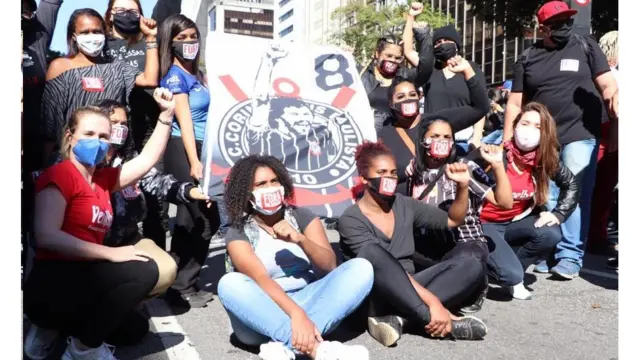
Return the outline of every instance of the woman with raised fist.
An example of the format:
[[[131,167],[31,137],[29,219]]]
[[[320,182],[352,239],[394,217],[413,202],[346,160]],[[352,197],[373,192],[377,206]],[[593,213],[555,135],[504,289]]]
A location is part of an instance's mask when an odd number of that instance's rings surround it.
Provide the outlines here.
[[[34,231],[37,245],[34,266],[24,288],[24,311],[33,325],[25,339],[25,353],[31,359],[44,359],[50,354],[60,333],[72,336],[62,359],[67,360],[115,359],[112,347],[104,343],[122,324],[128,314],[148,296],[156,285],[159,277],[158,266],[152,255],[133,245],[114,247],[104,245],[105,235],[111,230],[114,214],[110,195],[138,182],[150,170],[163,154],[169,136],[175,105],[172,94],[166,89],[158,88],[153,95],[162,110],[155,129],[143,151],[137,156],[119,167],[104,166],[109,149],[113,129],[108,115],[96,107],[81,108],[73,112],[64,134],[62,149],[63,161],[45,170],[36,183]]]
[[[513,298],[525,300],[531,299],[531,293],[523,286],[524,271],[537,260],[546,258],[561,240],[562,234],[559,225],[567,219],[575,209],[579,200],[579,183],[570,170],[559,161],[559,146],[554,120],[545,106],[539,103],[532,102],[524,106],[514,123],[515,135],[513,140],[504,143],[506,174],[512,187],[513,206],[509,209],[500,208],[486,199],[480,217],[485,235],[488,239],[491,250],[488,261],[489,275],[509,290]],[[560,189],[559,200],[553,209],[547,209],[545,205],[549,197],[549,185],[552,180]]]
[[[412,323],[433,337],[448,337],[461,340],[473,340],[483,338],[487,330],[485,325],[478,319],[470,317],[459,318],[452,315],[446,308],[448,301],[458,302],[460,288],[477,287],[482,281],[481,273],[472,269],[482,269],[478,260],[472,257],[457,258],[444,261],[426,270],[417,271],[413,259],[415,251],[414,229],[423,228],[444,230],[462,225],[468,208],[468,189],[470,178],[467,165],[463,163],[447,164],[444,169],[447,177],[455,182],[458,192],[447,212],[436,207],[396,193],[398,174],[394,157],[390,149],[381,143],[364,142],[356,151],[356,162],[361,184],[353,189],[357,202],[346,210],[339,220],[340,244],[346,259],[358,258],[367,259],[374,267],[374,284],[367,310],[369,334],[384,346],[391,346],[400,339],[405,323]]]

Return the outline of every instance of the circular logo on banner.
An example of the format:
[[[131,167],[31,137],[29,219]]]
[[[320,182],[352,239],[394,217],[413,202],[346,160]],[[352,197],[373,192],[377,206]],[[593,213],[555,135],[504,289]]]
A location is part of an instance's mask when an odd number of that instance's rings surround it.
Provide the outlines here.
[[[590,0],[576,0],[577,3],[582,6],[585,6],[589,4]]]
[[[297,187],[311,189],[321,189],[341,183],[355,172],[355,149],[363,140],[362,133],[353,118],[346,112],[332,105],[315,101],[288,97],[272,97],[263,104],[257,104],[250,100],[238,103],[226,113],[219,127],[218,139],[223,157],[230,166],[250,154],[271,155],[283,161]],[[259,114],[253,116],[254,111]]]

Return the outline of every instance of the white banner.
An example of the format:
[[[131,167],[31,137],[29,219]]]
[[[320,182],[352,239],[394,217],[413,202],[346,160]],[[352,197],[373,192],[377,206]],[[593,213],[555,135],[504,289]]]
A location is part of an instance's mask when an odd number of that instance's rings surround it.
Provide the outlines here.
[[[208,34],[206,50],[206,66],[211,98],[202,157],[205,168],[204,187],[209,189],[210,196],[218,199],[223,192],[225,176],[236,161],[250,154],[262,154],[275,156],[284,162],[294,181],[296,188],[296,204],[310,208],[319,216],[338,217],[352,202],[350,190],[358,176],[355,167],[355,148],[365,139],[376,141],[376,136],[371,109],[352,56],[335,46],[308,46],[228,34]]]

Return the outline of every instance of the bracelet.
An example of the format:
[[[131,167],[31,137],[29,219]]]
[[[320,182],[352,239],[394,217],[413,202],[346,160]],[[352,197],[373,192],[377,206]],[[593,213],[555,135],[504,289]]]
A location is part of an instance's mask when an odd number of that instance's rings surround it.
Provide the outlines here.
[[[157,49],[158,47],[158,46],[157,42],[146,42],[146,49],[148,50],[153,49]]]
[[[172,119],[170,119],[165,121],[164,122],[162,118],[158,118],[158,122],[159,122],[164,125],[170,126],[172,123]]]

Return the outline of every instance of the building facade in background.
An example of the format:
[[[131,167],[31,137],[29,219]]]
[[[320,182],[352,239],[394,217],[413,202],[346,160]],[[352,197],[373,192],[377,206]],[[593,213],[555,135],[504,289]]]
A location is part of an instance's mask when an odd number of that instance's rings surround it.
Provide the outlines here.
[[[276,0],[274,21],[275,19],[276,29],[275,38],[301,43],[310,44],[328,44],[335,31],[341,27],[340,21],[330,19],[332,14],[337,8],[347,4],[350,0]]]
[[[208,31],[214,33],[218,32],[263,38],[274,39],[274,5],[277,0],[219,0],[217,1],[212,1],[208,8]]]
[[[497,85],[513,77],[513,68],[519,54],[534,43],[538,35],[533,29],[523,37],[507,40],[503,27],[492,23],[485,23],[481,17],[472,15],[470,7],[464,0],[430,0],[430,4],[433,8],[441,11],[454,19],[456,27],[461,35],[463,42],[463,53],[465,58],[478,64],[483,70],[487,84]]]

